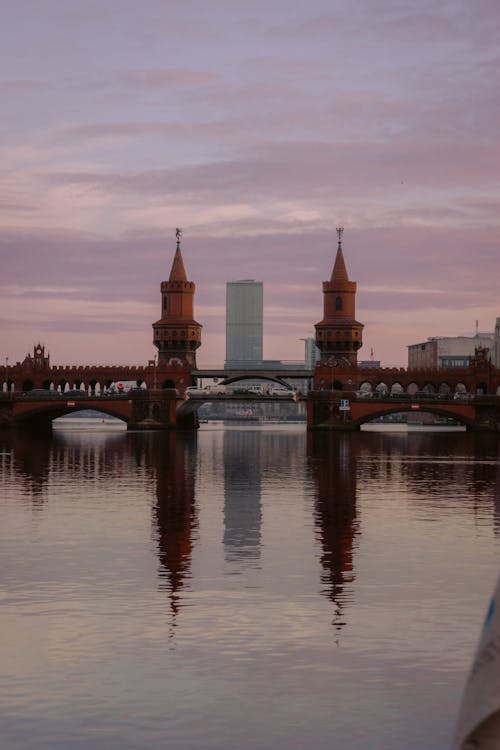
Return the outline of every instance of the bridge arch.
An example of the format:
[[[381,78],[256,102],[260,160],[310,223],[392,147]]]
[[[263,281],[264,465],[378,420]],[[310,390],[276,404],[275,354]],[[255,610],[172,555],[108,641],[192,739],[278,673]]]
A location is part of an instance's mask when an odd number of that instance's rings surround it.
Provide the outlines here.
[[[426,415],[439,416],[449,419],[451,418],[460,425],[468,429],[473,428],[475,423],[473,418],[468,416],[456,408],[447,408],[446,405],[439,405],[439,402],[432,402],[420,407],[417,413],[423,417]],[[415,415],[415,411],[410,404],[399,403],[393,405],[385,404],[351,420],[352,427],[358,428],[363,424],[368,424],[375,421],[379,418],[399,413],[406,413]],[[372,403],[377,404],[377,402]]]
[[[32,425],[34,429],[49,429],[53,420],[71,414],[81,411],[88,410],[97,411],[101,414],[116,418],[127,424],[131,421],[131,413],[128,413],[123,403],[117,402],[116,404],[109,402],[96,405],[91,405],[83,398],[80,404],[76,398],[73,405],[69,406],[63,400],[63,403],[56,401],[52,402],[49,400],[42,404],[38,403],[34,403],[31,408],[26,408],[22,411],[15,414],[14,420],[16,425],[21,426]]]
[[[389,393],[389,388],[386,382],[382,381],[379,381],[375,387],[375,391],[376,395],[380,395]]]
[[[391,386],[390,393],[393,394],[400,394],[404,392],[404,388],[402,384],[398,381],[395,381]]]
[[[426,382],[422,388],[423,392],[431,394],[435,394],[436,392],[436,388],[433,382]]]
[[[450,395],[452,392],[452,388],[448,382],[442,381],[439,385],[438,389],[438,393],[442,395]]]

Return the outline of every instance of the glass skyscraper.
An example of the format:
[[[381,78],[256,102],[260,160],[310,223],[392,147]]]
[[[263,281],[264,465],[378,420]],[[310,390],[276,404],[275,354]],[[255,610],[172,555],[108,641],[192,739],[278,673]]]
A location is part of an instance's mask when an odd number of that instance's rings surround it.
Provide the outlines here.
[[[306,369],[313,370],[315,367],[316,363],[320,358],[320,351],[316,345],[315,338],[309,337],[304,339],[305,345],[305,365]]]
[[[240,280],[226,283],[226,367],[250,367],[262,364],[263,350],[263,282],[254,280]]]

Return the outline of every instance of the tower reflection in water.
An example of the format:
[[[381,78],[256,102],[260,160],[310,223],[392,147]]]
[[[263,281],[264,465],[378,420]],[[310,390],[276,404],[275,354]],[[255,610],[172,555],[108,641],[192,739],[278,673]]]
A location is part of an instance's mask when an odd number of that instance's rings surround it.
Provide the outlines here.
[[[320,561],[322,569],[321,573],[322,593],[329,598],[334,606],[333,626],[339,632],[345,623],[345,607],[352,597],[352,584],[354,580],[354,569],[353,558],[359,526],[356,510],[356,484],[357,480],[356,453],[359,442],[355,440],[356,436],[351,433],[328,434],[314,433],[308,435],[308,462],[315,489],[314,508],[314,520],[317,539],[321,547]]]
[[[157,539],[159,563],[159,575],[163,587],[168,592],[171,611],[174,618],[171,624],[175,625],[175,618],[179,610],[182,590],[191,576],[191,565],[193,546],[193,538],[198,525],[195,496],[196,450],[196,435],[188,433],[177,433],[160,434],[148,435],[151,450],[150,463],[155,473],[156,485],[156,504],[153,510]]]

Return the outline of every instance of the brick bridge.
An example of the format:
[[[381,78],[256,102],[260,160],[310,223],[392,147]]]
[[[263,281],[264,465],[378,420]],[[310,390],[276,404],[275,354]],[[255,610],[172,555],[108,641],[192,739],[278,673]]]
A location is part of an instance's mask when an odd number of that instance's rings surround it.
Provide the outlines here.
[[[500,430],[500,371],[488,360],[484,351],[476,351],[476,355],[467,368],[437,368],[416,369],[394,368],[360,367],[336,360],[330,363],[323,361],[317,365],[314,377],[315,389],[309,393],[308,406],[308,428],[313,429],[358,429],[363,423],[398,412],[422,413],[426,412],[442,417],[455,419],[469,429]],[[341,405],[349,401],[349,409],[343,411]],[[364,392],[370,397],[363,397]]]
[[[198,426],[197,414],[198,408],[207,401],[256,401],[262,403],[271,400],[283,402],[283,397],[261,397],[252,394],[236,395],[202,395],[186,400],[173,389],[157,389],[118,395],[69,397],[63,394],[55,394],[51,396],[34,396],[13,393],[0,395],[0,428],[13,427],[28,429],[47,428],[53,419],[85,409],[92,409],[120,419],[126,423],[128,429],[194,429]],[[489,395],[457,400],[453,398],[431,400],[416,398],[363,398],[350,391],[313,391],[300,399],[307,401],[308,429],[345,431],[358,430],[362,424],[391,414],[407,412],[424,420],[426,414],[455,420],[469,430],[482,431],[500,431],[500,397]],[[347,401],[349,407],[346,411],[342,407]],[[290,398],[298,399],[291,393]]]
[[[0,426],[45,423],[68,412],[85,408],[98,410],[125,420],[129,427],[194,428],[197,422],[194,402],[187,404],[182,397],[187,387],[196,384],[198,376],[216,376],[226,382],[249,378],[249,372],[204,371],[197,369],[196,352],[201,344],[201,326],[194,318],[195,282],[188,281],[180,248],[181,230],[176,230],[176,249],[168,281],[160,282],[161,317],[153,323],[153,343],[159,353],[144,366],[53,366],[40,342],[23,361],[9,365],[6,358],[0,404]],[[405,369],[357,366],[357,354],[362,345],[363,324],[355,319],[356,282],[349,279],[342,248],[343,228],[339,227],[337,252],[330,280],[323,282],[323,319],[315,324],[315,341],[321,358],[313,372],[303,370],[293,373],[285,369],[267,373],[268,379],[281,382],[293,376],[309,379],[311,387],[307,393],[308,429],[357,429],[364,422],[398,411],[429,412],[458,420],[470,429],[500,430],[500,370],[493,366],[487,349],[478,348],[468,367],[443,369]],[[103,395],[111,385],[120,381],[134,382],[144,390],[117,397]],[[64,394],[68,387],[97,395],[80,397],[73,403]],[[55,392],[42,400],[22,393],[44,388]],[[470,394],[467,401],[455,400],[454,395]],[[430,400],[423,403],[419,397],[423,391]],[[373,398],[359,398],[368,390]],[[342,402],[349,400],[349,409],[344,411]],[[254,376],[266,377],[266,373],[260,370]]]
[[[96,396],[87,394],[83,391],[77,396],[54,392],[49,395],[42,395],[16,392],[0,394],[0,428],[13,428],[26,429],[49,428],[53,419],[83,410],[94,410],[119,419],[126,423],[128,429],[138,430],[171,429],[195,429],[198,425],[198,409],[206,402],[236,401],[265,403],[274,402],[280,403],[307,399],[290,390],[289,397],[274,395],[261,396],[249,393],[239,394],[199,394],[186,399],[174,389],[146,389],[123,394]]]
[[[124,421],[129,429],[137,429],[174,428],[178,426],[177,413],[177,403],[182,401],[173,389],[147,391],[121,395],[109,395],[100,397],[83,395],[75,397],[58,394],[43,396],[15,393],[0,395],[0,428],[9,428],[14,427],[27,429],[46,428],[50,426],[53,419],[85,409],[95,410]]]
[[[473,398],[456,400],[453,398],[432,400],[412,398],[406,400],[396,398],[366,399],[356,396],[354,392],[325,391],[310,393],[308,401],[308,429],[347,431],[359,429],[362,424],[396,413],[408,413],[412,415],[411,419],[426,422],[426,414],[434,417],[451,418],[472,431],[500,431],[500,396],[477,396]],[[341,408],[347,403],[348,409]]]

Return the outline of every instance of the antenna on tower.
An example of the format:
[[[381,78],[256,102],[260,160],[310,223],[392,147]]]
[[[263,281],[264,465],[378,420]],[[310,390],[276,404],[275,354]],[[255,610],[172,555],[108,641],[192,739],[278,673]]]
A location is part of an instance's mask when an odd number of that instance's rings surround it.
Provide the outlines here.
[[[182,234],[182,229],[178,228],[176,228],[176,236],[177,248],[179,251],[180,247],[180,241]]]
[[[343,233],[344,233],[344,228],[340,226],[336,228],[336,232],[338,236],[338,243],[339,247],[341,246]]]

